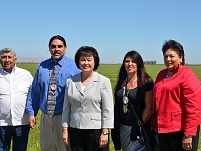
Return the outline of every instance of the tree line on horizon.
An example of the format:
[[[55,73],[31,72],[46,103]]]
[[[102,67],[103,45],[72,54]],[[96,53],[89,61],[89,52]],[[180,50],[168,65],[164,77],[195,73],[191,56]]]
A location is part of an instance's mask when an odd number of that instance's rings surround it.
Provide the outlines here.
[[[155,65],[157,63],[156,60],[153,60],[149,61],[144,61],[144,64]]]

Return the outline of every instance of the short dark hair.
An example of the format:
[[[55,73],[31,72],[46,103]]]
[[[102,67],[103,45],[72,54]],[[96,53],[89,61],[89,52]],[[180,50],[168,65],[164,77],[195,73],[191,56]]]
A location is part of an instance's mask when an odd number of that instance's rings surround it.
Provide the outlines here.
[[[169,41],[165,41],[162,47],[163,56],[168,49],[172,49],[174,51],[181,57],[182,57],[182,63],[184,66],[185,62],[184,54],[185,56],[183,46],[178,42],[174,40],[167,40]]]
[[[66,42],[64,38],[63,37],[59,35],[56,35],[52,37],[49,41],[49,45],[48,46],[50,47],[53,40],[57,39],[62,41],[64,45],[65,46],[66,46]]]
[[[95,66],[94,64],[94,69],[93,69],[94,71],[98,69],[99,63],[100,61],[97,50],[94,48],[90,46],[83,46],[81,47],[80,47],[77,51],[75,55],[75,61],[77,68],[81,69],[80,68],[79,65],[79,61],[81,56],[87,56],[92,55],[94,58]]]

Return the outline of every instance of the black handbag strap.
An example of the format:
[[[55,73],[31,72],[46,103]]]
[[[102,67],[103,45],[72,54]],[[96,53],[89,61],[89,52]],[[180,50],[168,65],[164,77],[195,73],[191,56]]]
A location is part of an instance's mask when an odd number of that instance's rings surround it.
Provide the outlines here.
[[[131,109],[134,114],[135,117],[137,121],[138,126],[141,128],[143,127],[143,125],[136,112],[133,106],[129,100],[128,103],[130,105]],[[127,81],[125,87],[126,95],[128,90],[127,89]]]
[[[129,100],[128,104],[130,105],[131,109],[134,114],[135,117],[137,121],[137,123],[140,128],[143,127],[142,121],[140,120],[133,106]]]

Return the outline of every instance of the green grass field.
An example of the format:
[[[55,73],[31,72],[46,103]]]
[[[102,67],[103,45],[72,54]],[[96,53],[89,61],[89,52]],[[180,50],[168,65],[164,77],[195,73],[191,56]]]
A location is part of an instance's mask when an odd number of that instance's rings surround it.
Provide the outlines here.
[[[105,64],[101,64],[98,69],[97,72],[109,78],[110,78],[112,84],[113,90],[117,80],[117,75],[119,71],[120,65],[112,64],[111,65]],[[40,112],[37,116],[37,125],[35,129],[36,130],[30,130],[28,147],[27,151],[38,151],[40,150],[39,143],[39,132],[40,116]],[[155,80],[157,73],[162,69],[166,67],[163,65],[146,65],[146,69],[150,76]],[[22,64],[18,63],[17,66],[25,69],[29,70],[34,77],[34,75],[38,64]],[[201,66],[199,65],[189,65],[189,69],[190,67],[196,74],[200,80],[201,82]],[[114,148],[112,141],[110,139],[110,151],[115,151]],[[199,143],[199,149],[197,150],[201,150],[201,140]]]

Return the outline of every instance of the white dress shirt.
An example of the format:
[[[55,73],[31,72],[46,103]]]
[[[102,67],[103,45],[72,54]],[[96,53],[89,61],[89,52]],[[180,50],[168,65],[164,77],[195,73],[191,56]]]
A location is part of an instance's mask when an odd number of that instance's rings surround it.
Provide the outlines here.
[[[25,108],[29,87],[31,86],[33,78],[29,71],[19,68],[15,66],[12,71],[11,73],[6,72],[3,68],[0,68],[0,126],[11,126],[24,125],[28,124],[28,115],[25,114]]]

